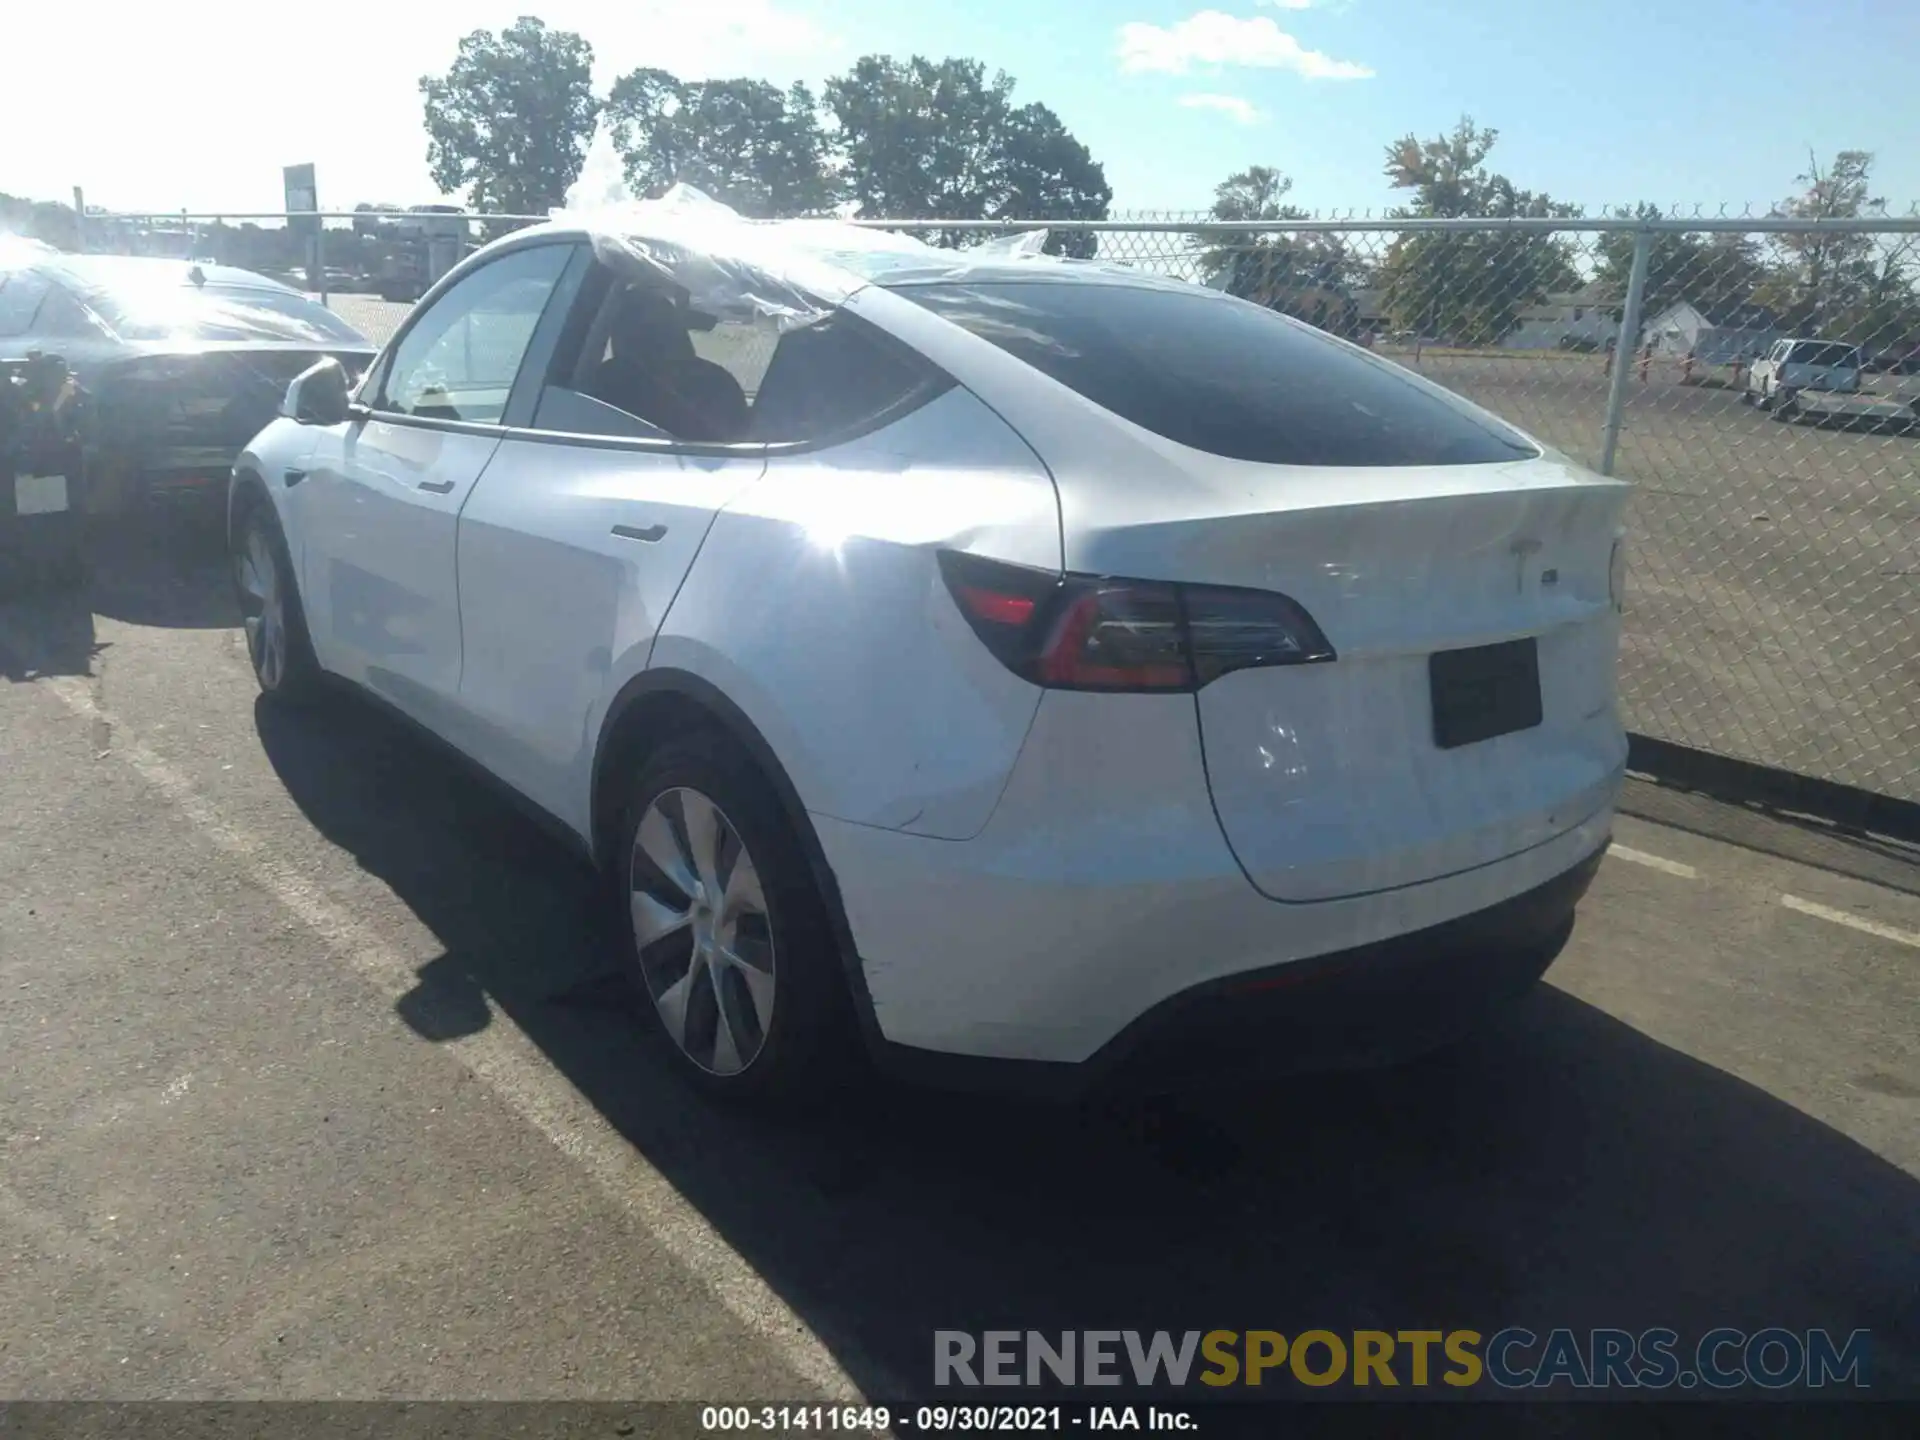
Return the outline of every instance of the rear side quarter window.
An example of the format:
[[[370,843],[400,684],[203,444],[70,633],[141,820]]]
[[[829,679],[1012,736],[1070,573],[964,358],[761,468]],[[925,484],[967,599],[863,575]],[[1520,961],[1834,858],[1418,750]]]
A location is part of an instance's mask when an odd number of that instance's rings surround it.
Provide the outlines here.
[[[786,332],[775,347],[760,384],[751,415],[750,439],[769,444],[814,443],[853,432],[901,413],[945,390],[952,383],[926,360],[844,310],[815,323]]]

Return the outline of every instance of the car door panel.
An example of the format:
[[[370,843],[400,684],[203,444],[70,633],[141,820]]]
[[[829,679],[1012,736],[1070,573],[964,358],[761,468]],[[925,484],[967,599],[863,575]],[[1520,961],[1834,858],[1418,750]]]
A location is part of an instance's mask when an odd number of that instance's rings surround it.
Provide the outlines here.
[[[752,446],[723,455],[676,453],[662,449],[576,442],[509,432],[462,515],[457,567],[467,654],[459,692],[465,730],[460,742],[480,763],[585,834],[583,773],[590,770],[599,717],[618,684],[644,667],[651,644],[718,511],[764,473],[764,452]]]
[[[300,570],[311,630],[322,665],[373,690],[443,735],[457,727],[456,703],[463,653],[456,556],[459,514],[501,443],[506,408],[536,332],[579,248],[571,244],[548,244],[507,251],[467,272],[408,322],[379,366],[371,407],[311,456],[303,501],[309,533]]]
[[[426,695],[451,695],[457,688],[461,648],[454,562],[458,513],[501,441],[498,433],[467,433],[375,417],[348,426],[333,454],[311,457],[305,489],[310,534],[325,537],[325,544],[308,546],[303,593],[313,598],[315,628],[324,632],[327,667],[380,692],[417,716]]]

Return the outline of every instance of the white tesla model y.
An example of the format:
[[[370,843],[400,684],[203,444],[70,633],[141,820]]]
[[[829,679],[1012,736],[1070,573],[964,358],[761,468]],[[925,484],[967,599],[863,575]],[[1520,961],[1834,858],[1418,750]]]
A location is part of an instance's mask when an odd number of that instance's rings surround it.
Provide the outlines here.
[[[1073,1093],[1095,1081],[1189,1085],[1225,1067],[1373,1064],[1447,1042],[1529,987],[1558,954],[1608,838],[1627,748],[1615,705],[1625,485],[1590,473],[1415,374],[1287,318],[1194,285],[1097,263],[936,250],[843,227],[683,218],[644,206],[513,234],[470,257],[423,300],[354,389],[325,361],[303,376],[234,470],[229,531],[250,653],[267,696],[292,700],[337,677],[410,717],[550,818],[604,869],[631,927],[631,972],[689,1073],[718,1090],[765,1098],[808,1092],[861,1053],[922,1077]]]

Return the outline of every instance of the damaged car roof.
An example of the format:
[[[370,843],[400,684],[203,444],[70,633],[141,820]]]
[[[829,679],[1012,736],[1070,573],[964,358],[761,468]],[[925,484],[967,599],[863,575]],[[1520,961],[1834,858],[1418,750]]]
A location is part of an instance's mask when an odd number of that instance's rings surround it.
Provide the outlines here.
[[[617,272],[663,279],[685,292],[694,308],[713,313],[754,315],[782,330],[806,325],[825,316],[864,286],[1050,279],[1191,289],[1185,282],[1104,262],[1044,255],[1048,231],[1039,227],[962,249],[941,248],[903,234],[832,219],[756,221],[682,184],[657,199],[582,206],[556,211],[549,222],[507,238],[508,245],[561,235],[588,240],[599,259]]]

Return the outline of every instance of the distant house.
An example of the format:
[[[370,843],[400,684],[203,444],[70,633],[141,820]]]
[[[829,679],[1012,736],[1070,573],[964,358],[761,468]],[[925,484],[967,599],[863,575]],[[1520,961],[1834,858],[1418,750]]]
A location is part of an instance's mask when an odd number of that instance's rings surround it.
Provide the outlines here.
[[[1566,348],[1577,349],[1601,349],[1616,339],[1619,332],[1619,306],[1606,286],[1595,280],[1576,292],[1552,293],[1522,311],[1515,325],[1500,342],[1501,348],[1531,350]]]
[[[1663,309],[1644,324],[1642,339],[1661,355],[1684,356],[1690,353],[1702,364],[1723,365],[1739,360],[1752,360],[1766,351],[1782,335],[1776,315],[1765,307],[1751,304],[1714,306],[1682,301]]]

